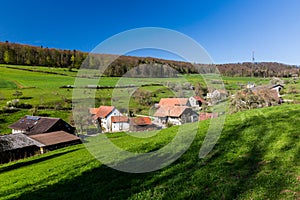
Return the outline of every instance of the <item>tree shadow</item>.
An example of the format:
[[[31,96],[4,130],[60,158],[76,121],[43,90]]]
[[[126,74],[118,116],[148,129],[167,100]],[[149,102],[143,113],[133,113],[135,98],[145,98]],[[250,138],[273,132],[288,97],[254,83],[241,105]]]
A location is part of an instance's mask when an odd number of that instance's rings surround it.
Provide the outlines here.
[[[31,160],[25,160],[27,159],[15,161],[15,163],[11,164],[10,162],[8,166],[1,167],[1,164],[0,167],[0,173],[1,173],[12,170],[27,166],[41,162],[51,159],[56,158],[60,156],[64,155],[68,153],[74,152],[80,150],[78,149],[72,149],[74,150],[70,150],[62,152],[49,155],[45,154],[42,157],[38,158],[34,158],[35,156],[31,157],[35,159]]]

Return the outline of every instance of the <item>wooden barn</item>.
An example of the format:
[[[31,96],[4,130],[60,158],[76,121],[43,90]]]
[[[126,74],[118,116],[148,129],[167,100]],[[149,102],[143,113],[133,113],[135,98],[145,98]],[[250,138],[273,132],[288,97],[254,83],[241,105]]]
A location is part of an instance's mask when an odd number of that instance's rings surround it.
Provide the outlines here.
[[[46,133],[31,135],[29,137],[34,140],[41,144],[40,149],[41,153],[44,153],[45,151],[57,149],[57,148],[61,148],[67,146],[81,143],[81,142],[80,138],[76,136],[71,134],[64,131],[56,131],[54,132]]]
[[[64,131],[69,133],[74,134],[75,130],[76,129],[63,120],[59,118],[46,117],[32,116],[25,116],[13,124],[8,127],[12,129],[12,133],[23,133],[27,135],[31,135],[45,133],[57,131]]]
[[[42,144],[37,141],[36,141],[21,133],[17,133],[15,134],[11,134],[0,136],[0,164],[5,163],[16,160],[32,156],[36,154],[40,153],[40,146],[42,146]]]

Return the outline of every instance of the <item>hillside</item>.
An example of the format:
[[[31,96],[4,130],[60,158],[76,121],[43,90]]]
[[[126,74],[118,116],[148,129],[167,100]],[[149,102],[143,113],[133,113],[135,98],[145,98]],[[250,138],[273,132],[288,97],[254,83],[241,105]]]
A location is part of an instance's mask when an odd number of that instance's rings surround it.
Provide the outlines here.
[[[190,148],[179,160],[167,167],[158,171],[144,174],[130,174],[117,171],[107,167],[96,161],[84,147],[84,145],[78,145],[58,150],[42,155],[0,166],[0,199],[145,199],[288,199],[300,199],[300,135],[299,131],[300,115],[300,105],[284,105],[280,106],[248,111],[226,116],[226,122],[221,137],[211,153],[203,159],[198,158],[199,150],[210,121],[201,122],[196,138]],[[129,148],[133,151],[146,152],[162,147],[176,134],[176,126],[162,131],[157,135],[147,140],[133,138],[124,134],[113,134],[109,136],[114,143],[124,148]],[[183,126],[186,130],[194,128],[196,124],[187,124]]]
[[[175,75],[166,69],[173,68],[178,72],[183,74],[196,73],[211,73],[215,71],[217,66],[218,69],[223,76],[255,77],[271,77],[275,76],[280,77],[290,77],[295,74],[300,75],[299,67],[279,63],[267,62],[249,63],[251,62],[213,65],[203,65],[199,64],[193,65],[187,62],[169,60],[147,57],[120,56],[117,60],[116,59],[104,73],[107,76],[122,76],[127,72],[131,72],[130,76],[137,75],[141,75],[129,71],[134,68],[141,65],[149,65],[154,69],[147,73],[149,78],[149,73],[154,77],[170,77]],[[0,42],[0,64],[6,64],[49,67],[62,68],[68,68],[69,71],[80,68],[81,65],[88,55],[88,53],[75,50],[64,50],[40,46],[40,47],[11,43],[7,42]],[[98,68],[99,65],[107,62],[114,55],[100,54],[90,56],[85,62],[91,68]],[[162,68],[165,67],[165,74],[162,73]],[[194,70],[196,66],[198,70]],[[137,68],[134,69],[138,72]]]

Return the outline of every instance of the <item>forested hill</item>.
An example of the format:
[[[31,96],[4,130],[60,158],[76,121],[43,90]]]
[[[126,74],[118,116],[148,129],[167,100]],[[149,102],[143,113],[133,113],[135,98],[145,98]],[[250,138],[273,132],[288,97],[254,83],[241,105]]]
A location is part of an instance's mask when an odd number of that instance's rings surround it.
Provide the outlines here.
[[[70,71],[73,68],[79,68],[88,55],[88,53],[75,50],[63,50],[45,47],[40,46],[40,47],[4,42],[0,42],[0,64],[26,65],[33,66],[42,66],[51,67],[68,68]],[[195,73],[194,66],[190,63],[179,61],[166,60],[157,58],[145,57],[120,56],[117,60],[112,63],[110,68],[105,71],[105,75],[110,76],[121,76],[130,70],[132,71],[128,75],[133,75],[132,73],[136,74],[139,69],[131,70],[132,68],[139,66],[143,66],[147,65],[153,67],[152,73],[156,73],[163,76],[162,70],[168,70],[170,67],[176,70],[180,73]],[[300,70],[296,66],[292,66],[279,63],[269,62],[264,62],[254,63],[249,62],[245,63],[219,64],[217,66],[222,75],[231,76],[242,76],[265,77],[271,77],[275,76],[282,77],[289,77],[296,74],[300,76]],[[96,68],[99,64],[104,62],[111,55],[94,55],[89,60],[89,64],[92,68]],[[215,65],[202,65],[196,65],[200,70],[201,73],[210,73],[215,71]],[[174,72],[167,71],[166,75],[175,74]]]

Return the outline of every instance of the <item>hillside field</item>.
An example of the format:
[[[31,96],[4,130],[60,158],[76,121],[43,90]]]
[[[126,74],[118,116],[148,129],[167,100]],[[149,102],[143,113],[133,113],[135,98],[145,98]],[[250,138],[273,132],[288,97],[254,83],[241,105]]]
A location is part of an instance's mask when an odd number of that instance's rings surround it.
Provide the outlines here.
[[[133,174],[117,171],[101,164],[87,150],[83,144],[69,147],[15,162],[0,165],[0,199],[146,199],[271,199],[300,199],[300,134],[299,130],[300,116],[300,105],[285,105],[281,106],[247,111],[226,116],[226,122],[220,138],[212,151],[203,159],[198,158],[199,151],[210,121],[201,121],[196,138],[186,153],[174,163],[158,171],[141,174]],[[160,148],[166,144],[175,136],[177,126],[163,130],[153,137],[146,139],[138,139],[122,133],[114,134],[107,135],[116,145],[134,152],[148,152]],[[182,127],[187,130],[196,128],[198,124],[187,124]]]

